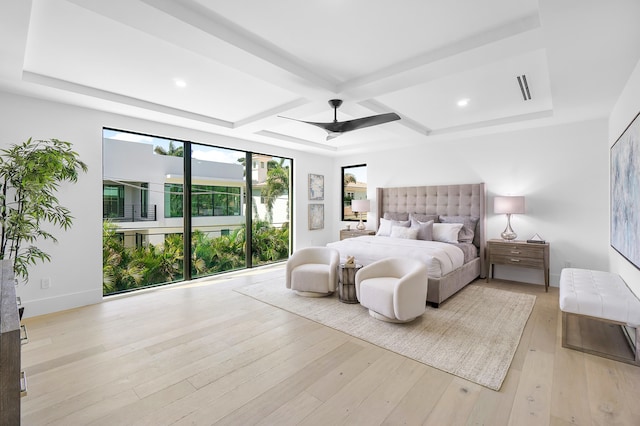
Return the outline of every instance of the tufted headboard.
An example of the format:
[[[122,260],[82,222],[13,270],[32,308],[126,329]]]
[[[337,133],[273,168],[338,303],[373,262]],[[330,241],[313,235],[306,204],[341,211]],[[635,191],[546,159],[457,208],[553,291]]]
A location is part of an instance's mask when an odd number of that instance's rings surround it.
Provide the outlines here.
[[[376,229],[379,225],[379,218],[382,218],[385,212],[396,213],[413,213],[432,214],[452,216],[473,216],[479,218],[476,230],[480,238],[478,243],[479,255],[482,260],[483,277],[484,273],[486,236],[486,217],[485,202],[486,196],[484,183],[470,184],[402,187],[388,188],[377,188],[377,207],[378,217]]]

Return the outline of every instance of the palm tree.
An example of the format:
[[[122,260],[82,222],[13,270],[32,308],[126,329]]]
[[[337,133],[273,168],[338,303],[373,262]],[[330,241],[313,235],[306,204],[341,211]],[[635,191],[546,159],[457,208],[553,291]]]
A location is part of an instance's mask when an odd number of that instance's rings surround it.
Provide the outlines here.
[[[354,174],[349,173],[345,173],[344,175],[344,179],[343,186],[345,187],[349,185],[351,183],[355,183],[357,182],[356,177]]]
[[[157,154],[162,155],[182,157],[184,156],[184,146],[181,144],[180,146],[176,146],[173,141],[170,141],[168,150],[165,150],[161,145],[155,146],[154,151]]]
[[[268,220],[271,224],[273,221],[273,208],[277,199],[282,196],[288,194],[289,190],[289,167],[285,166],[283,167],[285,159],[281,158],[279,162],[272,160],[268,162],[267,167],[268,171],[267,172],[266,187],[264,191],[264,195],[266,200],[266,204]],[[287,196],[287,220],[288,218],[288,211],[289,201]]]

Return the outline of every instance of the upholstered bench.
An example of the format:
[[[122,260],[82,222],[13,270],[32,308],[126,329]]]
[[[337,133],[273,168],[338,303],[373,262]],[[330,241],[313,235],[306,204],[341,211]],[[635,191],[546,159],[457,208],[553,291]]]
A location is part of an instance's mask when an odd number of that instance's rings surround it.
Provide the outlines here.
[[[640,301],[630,289],[618,274],[606,272],[573,268],[566,268],[561,271],[560,284],[560,298],[559,302],[562,313],[562,346],[637,365],[640,365]],[[589,318],[620,325],[631,329],[631,336],[627,330],[624,333],[633,351],[633,360],[609,353],[586,349],[582,347],[569,344],[567,340],[569,315]]]

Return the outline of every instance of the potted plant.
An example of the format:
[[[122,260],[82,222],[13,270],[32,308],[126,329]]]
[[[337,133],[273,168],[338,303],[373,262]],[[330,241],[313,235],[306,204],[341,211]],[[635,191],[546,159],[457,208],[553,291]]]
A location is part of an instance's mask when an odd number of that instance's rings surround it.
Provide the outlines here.
[[[0,150],[0,259],[11,259],[16,276],[28,282],[28,267],[39,261],[49,261],[51,256],[34,245],[39,240],[58,240],[44,228],[48,224],[67,230],[72,224],[73,219],[68,208],[60,205],[56,193],[61,182],[76,182],[80,171],[87,172],[87,165],[79,160],[77,153],[72,150],[72,144],[58,139],[36,140],[29,138],[25,143],[11,145],[9,148]]]

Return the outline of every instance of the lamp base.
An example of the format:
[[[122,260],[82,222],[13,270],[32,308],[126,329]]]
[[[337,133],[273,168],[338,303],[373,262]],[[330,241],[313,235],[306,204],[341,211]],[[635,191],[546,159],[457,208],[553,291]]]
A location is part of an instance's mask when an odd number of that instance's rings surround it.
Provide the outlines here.
[[[505,231],[501,233],[502,240],[503,239],[509,241],[514,240],[517,238],[517,234],[514,232],[513,231],[509,232],[508,233],[506,229]]]
[[[503,240],[510,241],[514,240],[517,238],[517,234],[515,233],[511,227],[510,222],[510,218],[511,214],[507,214],[507,225],[505,229],[501,234],[501,236]]]
[[[360,221],[358,225],[356,226],[357,230],[361,230],[359,231],[365,230],[366,227],[363,222],[361,218]]]

